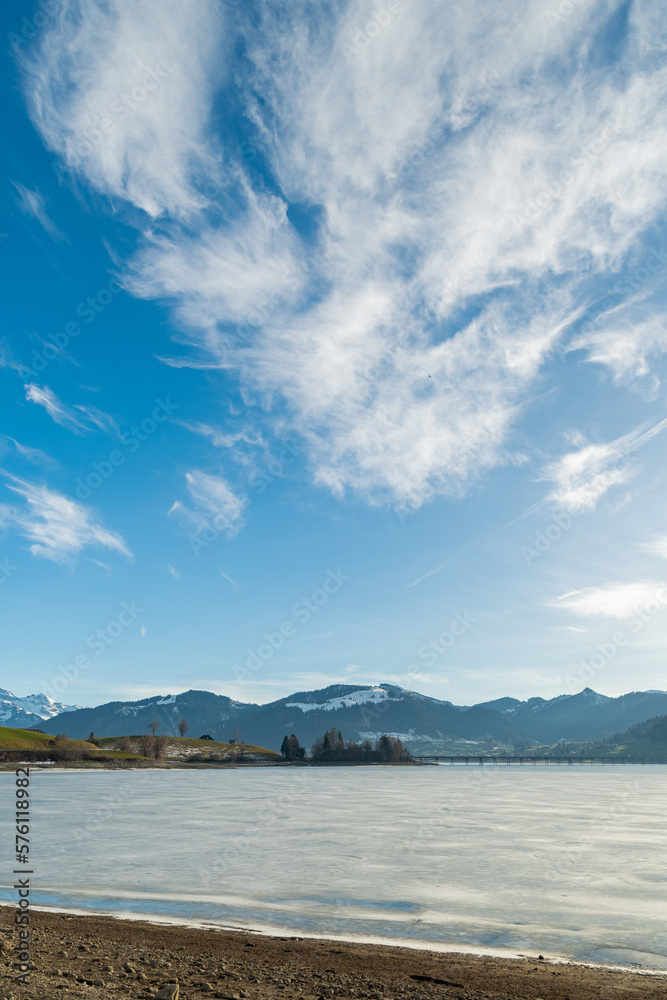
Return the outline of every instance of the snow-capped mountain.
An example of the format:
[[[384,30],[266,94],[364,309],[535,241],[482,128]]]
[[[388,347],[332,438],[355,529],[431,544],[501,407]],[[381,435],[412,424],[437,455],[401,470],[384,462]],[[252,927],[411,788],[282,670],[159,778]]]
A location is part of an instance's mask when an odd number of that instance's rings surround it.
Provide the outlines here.
[[[334,685],[314,691],[302,691],[265,705],[244,704],[211,692],[197,691],[158,695],[135,702],[115,702],[84,710],[60,705],[41,694],[19,699],[0,688],[0,725],[42,729],[48,733],[62,732],[74,738],[84,738],[93,730],[99,737],[145,733],[153,720],[157,720],[161,734],[176,735],[181,717],[187,720],[190,736],[211,735],[214,739],[229,740],[238,728],[239,738],[248,743],[278,749],[285,735],[294,732],[304,746],[309,746],[333,725],[343,733],[345,739],[358,739],[390,733],[415,746],[455,739],[459,741],[491,741],[505,745],[530,745],[567,740],[587,740],[614,735],[632,724],[667,713],[667,691],[635,692],[613,698],[586,689],[574,695],[562,695],[552,699],[534,698],[523,701],[510,697],[471,706],[459,706],[389,684],[371,685]]]
[[[391,699],[388,691],[381,687],[357,690],[345,695],[330,698],[321,703],[305,702],[286,702],[286,708],[299,708],[302,712],[313,711],[331,711],[366,704],[377,704],[381,702],[398,699]]]
[[[75,711],[82,706],[69,706],[55,701],[45,694],[35,694],[20,698],[8,690],[0,688],[0,725],[17,728],[40,728],[41,722],[55,717],[64,712]]]

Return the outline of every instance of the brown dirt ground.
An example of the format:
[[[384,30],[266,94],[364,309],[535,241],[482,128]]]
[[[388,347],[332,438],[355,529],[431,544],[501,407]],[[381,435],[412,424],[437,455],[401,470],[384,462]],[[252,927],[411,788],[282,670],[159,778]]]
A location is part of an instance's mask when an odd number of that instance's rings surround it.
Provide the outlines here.
[[[296,937],[271,938],[249,933],[214,929],[195,929],[93,916],[78,916],[32,911],[33,968],[29,985],[16,984],[12,961],[14,909],[3,905],[0,910],[0,999],[61,1000],[105,1000],[116,997],[150,998],[166,983],[179,983],[181,1000],[200,1000],[206,996],[232,1000],[328,1000],[340,997],[352,1000],[578,1000],[650,1000],[667,997],[667,978],[572,964],[558,964],[536,959],[503,959],[412,950],[407,948],[309,940]]]

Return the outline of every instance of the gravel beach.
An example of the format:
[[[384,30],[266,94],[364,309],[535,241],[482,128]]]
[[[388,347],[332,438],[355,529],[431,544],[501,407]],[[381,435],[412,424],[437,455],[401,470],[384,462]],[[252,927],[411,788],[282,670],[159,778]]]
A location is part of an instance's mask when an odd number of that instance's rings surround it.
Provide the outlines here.
[[[0,906],[2,953],[1,1000],[28,998],[36,1000],[102,1000],[110,997],[159,998],[186,1000],[215,997],[224,1000],[325,1000],[341,997],[351,1000],[443,1000],[627,1000],[631,998],[667,998],[667,974],[658,976],[530,958],[509,959],[423,951],[406,948],[287,937],[270,937],[244,932],[189,927],[38,911],[32,911],[33,968],[29,985],[17,984],[14,978],[12,948],[16,940],[13,924],[15,909]]]

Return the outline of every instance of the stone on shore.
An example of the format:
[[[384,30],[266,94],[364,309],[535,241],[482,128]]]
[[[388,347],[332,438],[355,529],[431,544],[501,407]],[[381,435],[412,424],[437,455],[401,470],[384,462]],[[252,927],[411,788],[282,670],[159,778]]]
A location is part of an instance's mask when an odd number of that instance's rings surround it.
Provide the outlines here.
[[[162,988],[155,996],[155,1000],[178,1000],[179,996],[179,984],[169,984]]]

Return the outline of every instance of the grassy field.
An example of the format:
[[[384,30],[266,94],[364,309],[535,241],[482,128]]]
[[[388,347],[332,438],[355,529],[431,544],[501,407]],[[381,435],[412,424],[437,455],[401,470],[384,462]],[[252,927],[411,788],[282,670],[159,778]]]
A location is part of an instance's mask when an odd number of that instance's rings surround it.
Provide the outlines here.
[[[19,749],[46,750],[54,745],[54,739],[52,735],[33,732],[26,730],[0,727],[0,749]],[[93,745],[81,740],[72,740],[67,742],[84,749],[92,751],[96,749]]]
[[[283,760],[280,754],[262,747],[249,745],[237,745],[221,742],[168,736],[164,759],[168,762],[186,762],[202,758],[207,761],[216,762],[255,762],[275,763]],[[123,738],[119,737],[99,738],[96,742],[105,750],[117,748]],[[134,735],[124,738],[132,741],[137,751],[140,750],[144,735]]]
[[[167,737],[161,762],[175,765],[191,763],[277,763],[283,760],[280,754],[262,747],[247,745],[236,745],[212,741],[175,737]],[[84,740],[71,740],[61,741],[60,750],[71,750],[76,755],[101,762],[119,760],[143,762],[149,759],[142,754],[144,734],[126,737],[112,737],[96,739],[94,744]],[[0,726],[0,750],[52,751],[56,749],[55,738],[51,735]],[[129,749],[125,744],[126,740],[132,741]]]
[[[663,741],[655,741],[644,740],[630,742],[599,752],[595,752],[595,756],[614,758],[628,757],[637,758],[643,757],[648,760],[663,759],[667,759],[667,742]]]

